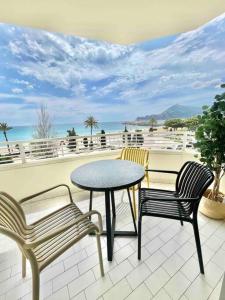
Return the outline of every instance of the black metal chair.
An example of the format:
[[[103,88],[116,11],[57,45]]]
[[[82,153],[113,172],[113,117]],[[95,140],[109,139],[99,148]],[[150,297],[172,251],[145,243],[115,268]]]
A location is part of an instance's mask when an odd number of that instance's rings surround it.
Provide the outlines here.
[[[203,194],[213,181],[215,177],[209,168],[196,162],[188,161],[182,167],[179,172],[162,170],[155,170],[149,169],[148,172],[156,172],[173,174],[177,174],[175,189],[175,191],[161,190],[159,189],[139,188],[139,208],[138,231],[138,259],[141,259],[141,238],[142,216],[148,216],[159,217],[180,220],[182,226],[184,221],[190,222],[193,226],[201,274],[204,274],[204,268],[201,249],[197,218],[197,215],[199,203]]]

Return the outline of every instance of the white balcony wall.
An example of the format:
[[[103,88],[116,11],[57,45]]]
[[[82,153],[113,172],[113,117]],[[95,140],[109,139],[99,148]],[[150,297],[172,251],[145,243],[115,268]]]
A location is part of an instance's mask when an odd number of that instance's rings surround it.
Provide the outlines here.
[[[61,183],[67,183],[72,189],[74,193],[80,191],[71,184],[70,177],[71,172],[80,165],[96,160],[105,159],[114,159],[119,156],[120,151],[113,151],[95,152],[88,154],[81,154],[73,157],[39,160],[25,164],[5,165],[0,166],[0,190],[7,192],[17,199],[19,199],[25,196],[45,189]],[[192,152],[177,151],[151,150],[150,153],[150,161],[149,168],[155,169],[178,170],[186,160],[197,160]],[[168,175],[156,173],[151,173],[150,178],[152,182],[157,182],[170,183],[174,182],[174,175]],[[221,190],[225,192],[225,181],[223,181]]]

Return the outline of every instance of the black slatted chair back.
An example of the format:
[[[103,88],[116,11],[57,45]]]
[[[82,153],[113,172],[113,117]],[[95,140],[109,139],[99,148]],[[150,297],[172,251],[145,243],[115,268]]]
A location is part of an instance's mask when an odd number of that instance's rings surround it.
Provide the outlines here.
[[[176,186],[176,193],[179,198],[197,198],[199,201],[206,190],[214,180],[214,176],[210,169],[207,167],[196,162],[190,161],[189,161],[184,164],[179,173],[177,177]]]

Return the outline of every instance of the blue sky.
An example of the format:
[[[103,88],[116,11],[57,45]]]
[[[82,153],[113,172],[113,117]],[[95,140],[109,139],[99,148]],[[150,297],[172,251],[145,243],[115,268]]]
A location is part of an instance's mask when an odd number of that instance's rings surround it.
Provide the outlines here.
[[[47,104],[54,123],[67,123],[82,122],[88,115],[92,114],[100,121],[121,121],[134,119],[138,116],[160,112],[172,105],[177,103],[186,105],[199,106],[211,103],[215,94],[220,92],[219,85],[225,81],[225,13],[205,25],[189,32],[126,46],[72,36],[52,33],[44,31],[4,24],[0,24],[0,121],[5,121],[12,125],[34,124],[38,107],[43,103]]]

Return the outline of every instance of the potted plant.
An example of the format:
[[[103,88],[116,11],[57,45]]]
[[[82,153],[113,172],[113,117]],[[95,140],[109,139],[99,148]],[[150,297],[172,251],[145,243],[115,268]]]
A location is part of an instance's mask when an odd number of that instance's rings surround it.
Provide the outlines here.
[[[100,140],[101,148],[106,148],[106,140],[105,131],[103,130],[102,129],[100,134],[101,134]]]
[[[75,151],[77,146],[77,143],[76,138],[72,138],[70,137],[75,137],[77,136],[76,132],[74,128],[67,130],[68,136],[69,137],[68,142],[67,148],[71,149],[69,150],[71,151]]]
[[[225,171],[225,93],[223,93],[215,96],[215,100],[213,104],[209,107],[203,107],[203,114],[197,118],[199,118],[199,124],[196,131],[196,141],[197,139],[196,147],[200,152],[201,157],[200,160],[210,168],[214,172],[215,178],[211,190],[207,191],[200,204],[200,211],[204,214],[212,218],[219,219],[225,219],[225,209],[224,194],[220,190],[221,180],[224,175]],[[221,88],[225,88],[225,84],[221,84]]]

